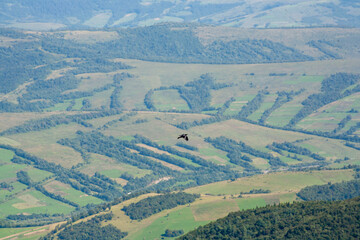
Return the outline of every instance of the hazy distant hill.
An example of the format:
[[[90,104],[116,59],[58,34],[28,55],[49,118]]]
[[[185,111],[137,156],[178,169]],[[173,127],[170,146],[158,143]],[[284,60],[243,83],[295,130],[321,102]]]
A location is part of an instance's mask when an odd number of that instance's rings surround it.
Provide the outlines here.
[[[250,28],[305,27],[314,26],[337,26],[360,27],[360,3],[356,1],[344,0],[332,0],[326,1],[294,0],[290,2],[285,0],[271,1],[259,0],[255,1],[245,0],[196,0],[192,1],[178,0],[135,0],[131,1],[123,0],[79,0],[75,1],[69,0],[58,1],[54,0],[2,0],[0,4],[0,25],[30,29],[54,29],[64,27],[122,27],[151,25],[161,22],[197,22],[216,25],[235,26]]]

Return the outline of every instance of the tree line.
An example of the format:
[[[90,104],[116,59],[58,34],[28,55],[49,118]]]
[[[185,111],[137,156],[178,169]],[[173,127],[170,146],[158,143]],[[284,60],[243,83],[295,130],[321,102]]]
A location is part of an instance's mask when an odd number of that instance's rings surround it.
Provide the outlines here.
[[[183,205],[188,204],[194,202],[196,198],[201,197],[198,195],[185,193],[183,192],[179,192],[177,193],[169,193],[152,197],[145,198],[136,203],[131,203],[130,205],[126,206],[122,209],[125,213],[127,215],[133,220],[141,220],[166,209],[170,209],[175,207],[179,205]]]
[[[351,89],[345,89],[359,82],[360,75],[351,74],[347,73],[336,73],[323,80],[321,84],[321,92],[310,95],[309,97],[302,102],[303,108],[291,119],[287,125],[289,127],[294,127],[297,123],[310,114],[321,107],[335,101],[360,91],[360,84]]]
[[[302,189],[297,193],[297,196],[306,201],[323,200],[330,201],[350,199],[356,197],[360,196],[360,179],[355,180],[342,182],[333,184],[329,182],[328,184],[323,185],[319,185],[309,186]]]
[[[258,157],[263,158],[268,160],[270,165],[273,167],[287,166],[287,164],[281,161],[279,157],[274,157],[272,154],[260,151],[253,148],[241,141],[238,142],[234,140],[222,136],[215,138],[205,138],[205,141],[210,143],[216,148],[228,152],[228,156],[230,159],[230,161],[234,161],[236,163],[240,161],[245,162],[241,164],[245,164],[252,161],[247,157],[243,157],[247,155],[241,155],[241,153],[246,153]],[[253,167],[247,167],[252,171],[257,170]]]
[[[107,214],[102,214],[94,217],[87,221],[82,222],[68,226],[62,229],[57,235],[57,239],[75,239],[79,240],[96,239],[113,240],[117,239],[121,239],[127,236],[128,232],[123,232],[111,224],[109,224],[102,226],[103,222],[111,220],[113,217],[113,213],[105,213]],[[53,235],[49,234],[43,237],[40,237],[41,240],[47,240],[53,239]]]
[[[88,120],[105,117],[115,115],[122,113],[122,111],[117,109],[110,110],[97,112],[86,113],[71,115],[62,114],[54,115],[47,117],[33,120],[29,120],[22,124],[5,130],[5,131],[0,132],[0,136],[16,134],[29,132],[34,131],[39,131],[52,128],[64,124],[77,123],[86,127],[91,127],[93,126],[89,123],[85,121]]]
[[[300,94],[305,90],[303,89],[300,90],[296,92],[292,91],[288,92],[285,91],[277,92],[277,96],[278,95],[274,103],[270,108],[265,110],[261,116],[259,120],[259,124],[261,125],[265,123],[266,119],[270,116],[272,112],[279,108],[286,103],[291,101],[292,100],[294,96],[296,96]]]
[[[128,181],[126,185],[122,187],[125,193],[147,189],[154,191],[168,189],[181,189],[213,182],[249,175],[251,173],[239,173],[233,170],[228,166],[221,166],[213,163],[191,154],[166,146],[159,145],[141,136],[136,135],[134,140],[130,141],[120,140],[113,137],[105,136],[99,132],[94,131],[89,133],[78,132],[78,136],[74,139],[66,139],[62,143],[75,149],[82,149],[82,151],[104,155],[114,159],[119,162],[125,163],[143,169],[151,170],[151,173],[139,178],[135,177],[126,176]],[[182,167],[187,171],[179,171],[171,169],[152,159],[153,158],[158,159]],[[137,145],[140,142],[167,152],[174,155],[160,154],[145,148]],[[200,166],[187,163],[177,157],[187,158]],[[155,185],[151,183],[165,177],[169,179],[166,181],[161,181]],[[129,149],[137,150],[137,153],[129,150]]]
[[[268,146],[269,148],[274,149],[278,149],[301,155],[308,156],[316,160],[325,160],[325,158],[315,153],[313,153],[308,149],[303,147],[297,146],[295,144],[288,142],[279,143],[273,142],[271,146]]]
[[[104,178],[99,178],[95,176],[90,177],[87,175],[73,169],[69,169],[65,168],[60,165],[53,163],[48,162],[42,159],[25,152],[21,150],[8,145],[0,145],[1,148],[7,149],[12,151],[19,157],[31,161],[31,165],[36,168],[47,171],[52,173],[56,176],[56,180],[70,185],[77,190],[81,191],[85,193],[99,198],[106,201],[109,201],[121,195],[121,192],[118,187],[113,181],[109,181]],[[51,193],[47,194],[51,197]]]

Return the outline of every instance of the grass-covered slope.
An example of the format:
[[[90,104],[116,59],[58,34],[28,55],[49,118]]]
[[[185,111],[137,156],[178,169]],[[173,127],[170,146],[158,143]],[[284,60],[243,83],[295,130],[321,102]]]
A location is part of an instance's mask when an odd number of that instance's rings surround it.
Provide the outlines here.
[[[321,239],[325,238],[332,239],[356,239],[360,237],[360,226],[358,220],[360,216],[360,198],[355,198],[350,200],[330,202],[298,202],[291,204],[282,204],[275,206],[269,206],[235,213],[231,213],[226,217],[199,228],[178,239],[258,239],[262,238],[277,239],[283,239],[287,238],[298,239]]]

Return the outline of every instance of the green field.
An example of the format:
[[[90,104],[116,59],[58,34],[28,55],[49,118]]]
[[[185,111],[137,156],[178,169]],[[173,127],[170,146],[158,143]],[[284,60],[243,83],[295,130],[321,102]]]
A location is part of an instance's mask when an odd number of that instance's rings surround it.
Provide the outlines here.
[[[80,191],[74,189],[69,185],[67,185],[57,181],[53,181],[45,185],[45,188],[50,192],[61,195],[62,197],[78,204],[81,206],[85,206],[88,204],[98,204],[102,202],[104,202],[103,201],[99,199],[92,196],[87,195]]]
[[[6,149],[0,149],[0,164],[9,163],[11,163],[11,161],[10,161],[13,157],[14,156],[14,152],[11,151]]]
[[[134,234],[128,236],[126,239],[139,239],[137,240],[146,239],[155,239],[160,238],[162,234],[164,234],[166,229],[178,230],[182,229],[186,232],[190,231],[201,225],[208,223],[208,221],[195,221],[190,207],[186,207],[175,211],[174,211],[164,216],[157,219],[152,223],[148,226],[142,229]]]
[[[189,110],[188,104],[186,102],[183,98],[182,99],[177,91],[178,90],[163,90],[159,91],[155,91],[152,99],[153,99],[155,107],[159,110]]]
[[[26,168],[27,167],[26,165],[14,164],[9,164],[5,165],[1,165],[0,168],[0,180],[3,181],[8,181],[14,179],[16,179],[16,172],[17,172]]]
[[[224,114],[227,115],[234,115],[238,113],[242,108],[242,107],[246,105],[248,101],[252,100],[256,95],[257,94],[251,95],[247,94],[249,95],[245,95],[238,97],[236,97],[234,102],[231,103],[229,108],[226,110]]]
[[[111,178],[119,178],[121,174],[126,173],[127,173],[135,177],[142,177],[152,172],[150,170],[142,169],[140,169],[134,166],[123,163],[117,162],[112,159],[102,155],[96,154],[91,154],[91,164],[81,168],[80,171],[91,176],[95,174],[95,172],[99,172],[102,174]]]
[[[353,170],[333,170],[331,171],[296,172],[273,173],[264,175],[257,175],[245,178],[241,178],[233,182],[220,182],[202,186],[189,189],[185,192],[193,193],[210,194],[214,195],[225,194],[227,195],[232,194],[236,195],[242,192],[246,192],[255,189],[260,189],[269,190],[273,193],[286,193],[295,192],[306,186],[325,184],[329,182],[338,182],[352,180],[353,178]]]
[[[13,199],[0,204],[0,208],[4,211],[1,211],[0,217],[4,217],[11,214],[30,213],[28,214],[35,213],[46,213],[53,214],[57,213],[62,214],[67,214],[74,210],[74,208],[68,205],[50,198],[37,191],[31,190],[27,191]]]
[[[0,228],[0,238],[2,238],[15,234],[30,230],[35,229],[35,227],[30,227],[26,228]]]
[[[285,84],[296,85],[300,85],[312,83],[320,83],[324,78],[324,76],[319,76],[313,75],[315,76],[301,76],[295,80],[290,80],[284,81]]]
[[[27,189],[27,186],[17,181],[16,182],[12,182],[10,183],[13,188],[12,190],[5,189],[1,189],[0,192],[0,201],[4,201],[5,199],[9,199],[10,196],[13,196],[26,189]]]
[[[248,117],[249,119],[254,121],[258,121],[264,112],[265,110],[269,109],[273,105],[275,101],[277,96],[273,94],[269,95],[265,95],[265,97],[264,101],[261,105],[259,109],[254,112]]]
[[[256,197],[252,198],[250,198],[238,199],[237,202],[239,209],[243,210],[252,209],[258,207],[262,207],[267,205],[266,200],[265,202],[264,198]]]
[[[301,103],[304,99],[305,100],[306,96],[300,95],[295,97],[294,97],[292,101],[286,103],[279,108],[272,112],[266,121],[266,123],[271,125],[278,126],[284,126],[289,123],[289,122],[294,115],[303,107]]]
[[[203,203],[199,202],[198,204],[194,205],[191,207],[195,220],[200,221],[204,221],[215,220],[219,218],[224,217],[230,212],[238,211],[241,209],[239,209],[236,201],[231,199],[228,200],[224,199],[219,199],[221,200],[214,201],[207,203]]]
[[[55,106],[48,108],[45,110],[50,112],[57,111],[65,111],[70,104],[70,101],[64,101],[66,102],[56,104]]]
[[[28,173],[30,177],[33,182],[38,182],[43,180],[48,177],[53,176],[53,174],[49,172],[34,168],[30,168],[32,169],[28,169],[27,172]]]

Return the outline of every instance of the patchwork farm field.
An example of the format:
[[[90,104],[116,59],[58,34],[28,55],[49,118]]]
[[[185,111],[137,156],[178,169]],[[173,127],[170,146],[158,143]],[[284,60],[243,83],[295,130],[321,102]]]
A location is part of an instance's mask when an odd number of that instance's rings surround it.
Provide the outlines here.
[[[19,239],[34,239],[48,233],[63,221],[75,224],[112,212],[114,216],[102,222],[102,226],[111,224],[127,234],[126,239],[162,239],[166,230],[181,230],[185,233],[224,216],[231,212],[275,204],[300,200],[297,194],[303,187],[354,180],[360,164],[359,152],[360,148],[360,60],[356,58],[332,58],[306,43],[304,35],[299,48],[310,54],[305,56],[296,49],[273,44],[265,51],[260,43],[248,41],[258,52],[278,51],[281,57],[268,62],[261,58],[256,63],[246,62],[232,63],[225,54],[220,60],[215,50],[209,61],[189,57],[186,51],[181,59],[163,55],[154,59],[139,50],[137,59],[131,59],[132,53],[123,53],[119,46],[114,53],[107,51],[108,44],[117,44],[121,32],[101,31],[65,31],[47,35],[34,32],[28,37],[45,41],[39,51],[47,58],[27,67],[35,71],[33,81],[21,79],[0,92],[0,103],[3,111],[0,115],[0,221],[0,238],[18,234]],[[151,197],[180,192],[198,196],[194,201],[162,210],[141,219],[131,218],[124,209]],[[205,34],[200,42],[210,44],[206,29],[197,29]],[[188,141],[177,137],[184,133],[188,134]],[[55,236],[64,230],[57,227]],[[225,40],[222,47],[230,49]],[[92,37],[82,42],[82,36]],[[8,226],[17,226],[15,231]]]
[[[114,218],[109,222],[130,234],[125,239],[153,239],[160,238],[166,229],[182,229],[187,232],[209,222],[225,216],[231,212],[259,207],[276,203],[291,202],[296,200],[296,193],[303,187],[318,184],[325,184],[330,180],[337,182],[345,181],[353,179],[353,170],[335,170],[331,171],[298,172],[290,173],[276,173],[239,179],[233,182],[221,182],[189,189],[185,192],[192,193],[200,193],[201,197],[191,204],[167,210],[140,221],[136,221],[132,220],[121,211],[123,207],[150,196],[151,195],[145,195],[139,198],[133,199],[114,206],[111,209],[114,214]],[[240,192],[247,192],[253,189],[258,189],[271,190],[271,193],[257,194],[244,194],[239,198]]]

